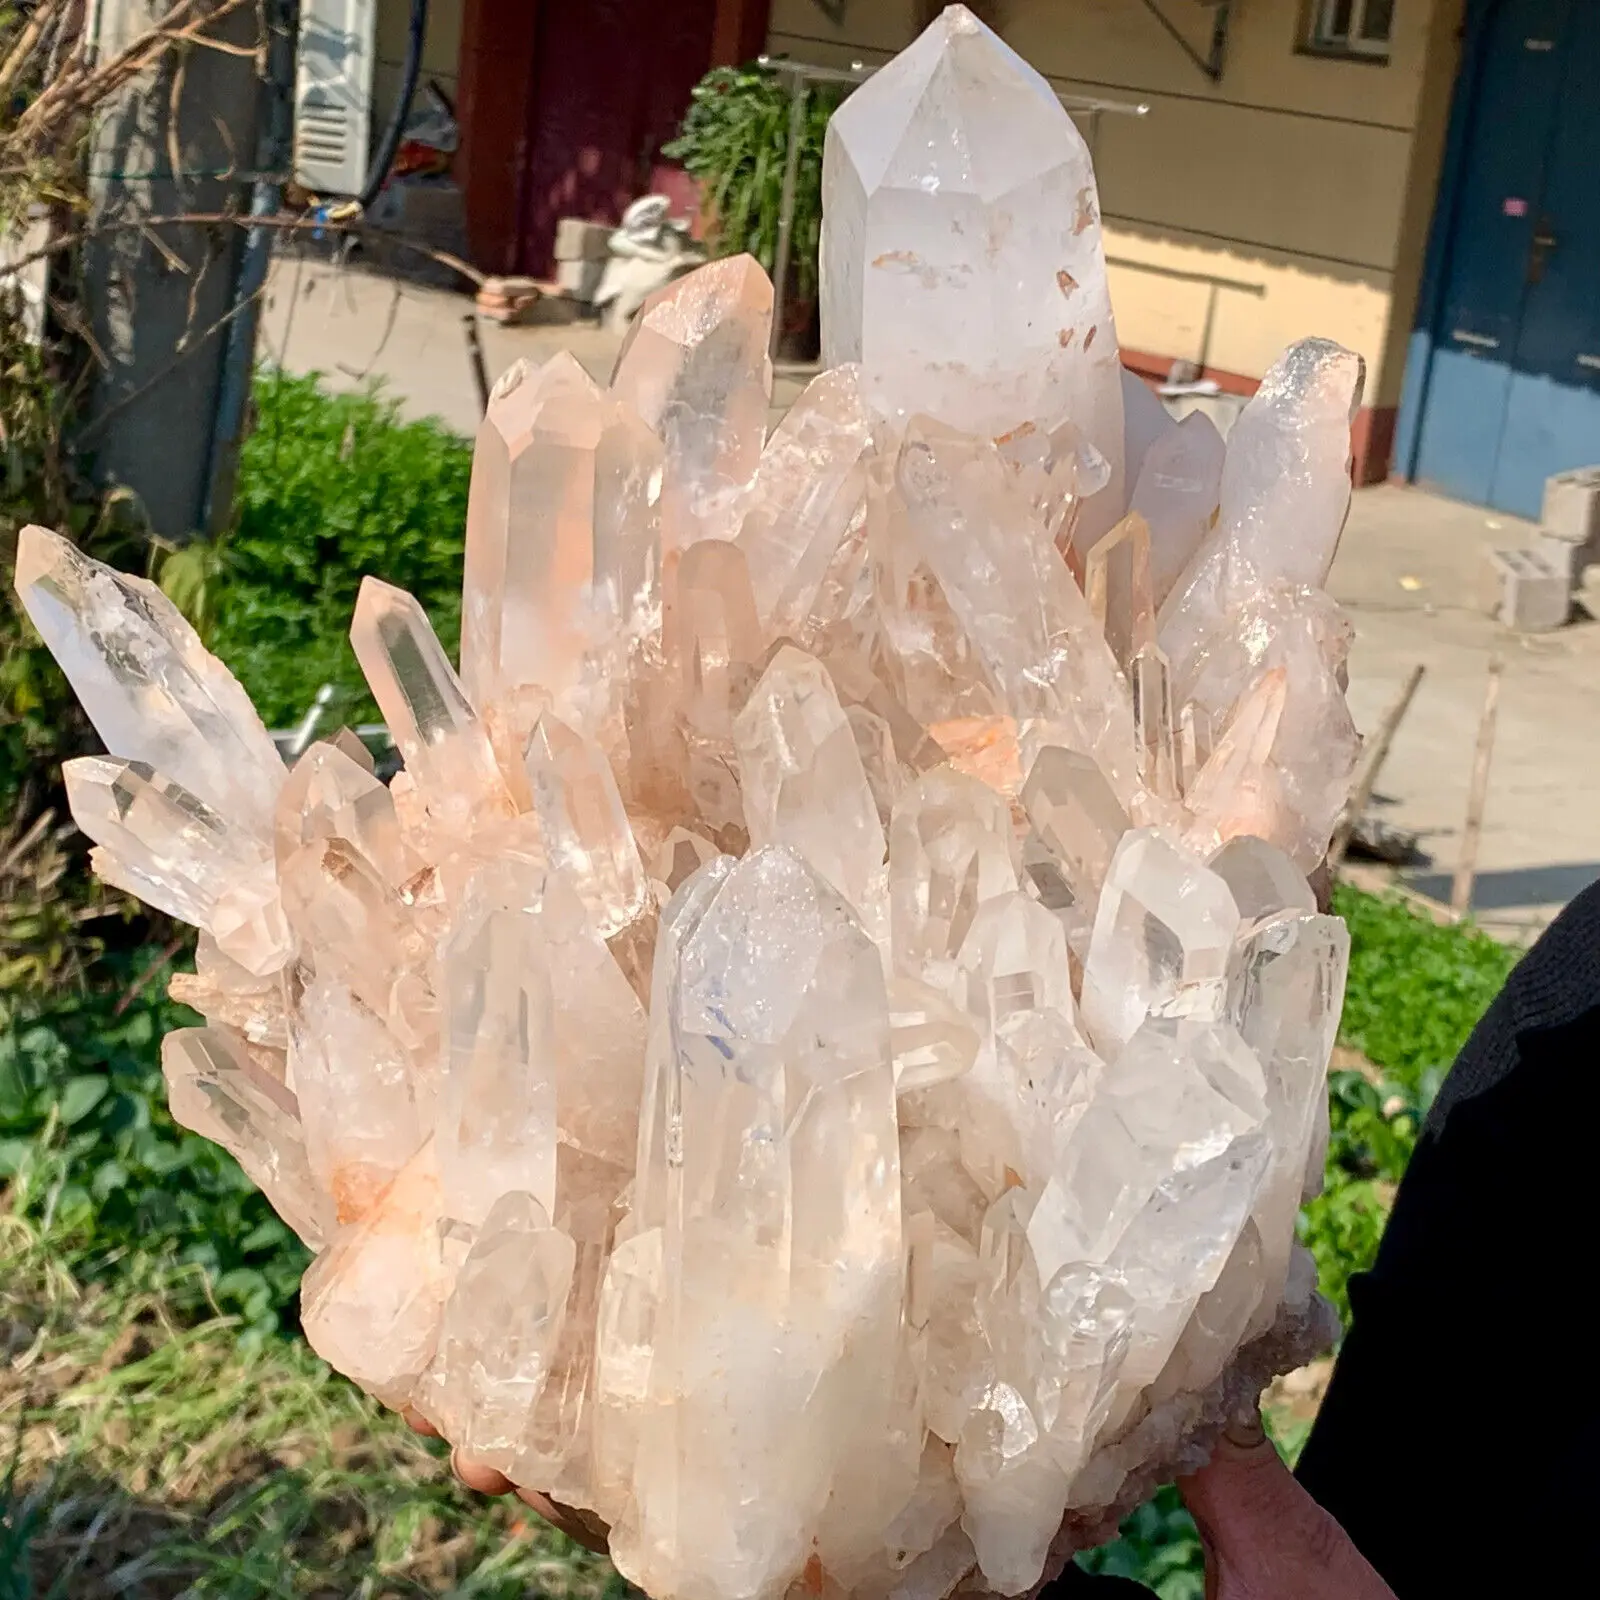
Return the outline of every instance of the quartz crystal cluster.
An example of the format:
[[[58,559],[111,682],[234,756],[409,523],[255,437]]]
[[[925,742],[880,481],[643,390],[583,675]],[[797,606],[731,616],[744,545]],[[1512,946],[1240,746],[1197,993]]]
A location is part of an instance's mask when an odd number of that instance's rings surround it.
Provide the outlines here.
[[[200,928],[197,967],[173,991],[207,1018],[163,1049],[174,1115],[228,1148],[317,1256],[302,1285],[305,1335],[328,1362],[390,1406],[416,1408],[466,1453],[605,1522],[618,1567],[656,1600],[766,1600],[789,1591],[936,1600],[962,1586],[1017,1595],[1175,1468],[1197,1465],[1230,1407],[1328,1334],[1293,1220],[1322,1163],[1326,1069],[1340,1007],[1348,941],[1307,889],[1345,797],[1357,741],[1342,695],[1347,628],[1322,588],[1342,525],[1359,360],[1319,340],[1288,350],[1223,441],[1202,415],[1175,424],[1119,363],[1087,149],[1047,84],[959,6],[843,105],[828,134],[824,263],[827,365],[768,437],[771,285],[748,257],[706,265],[645,305],[605,389],[567,356],[509,372],[492,393],[472,469],[459,672],[415,598],[373,578],[361,587],[351,639],[405,766],[388,787],[346,732],[284,764],[243,691],[153,585],[99,566],[41,528],[23,534],[16,584],[110,752],[66,767],[71,806],[105,880]]]

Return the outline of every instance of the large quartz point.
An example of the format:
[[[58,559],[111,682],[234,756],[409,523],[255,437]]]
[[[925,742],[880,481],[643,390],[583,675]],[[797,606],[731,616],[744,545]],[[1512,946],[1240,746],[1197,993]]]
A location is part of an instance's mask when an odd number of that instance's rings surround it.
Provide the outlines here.
[[[320,1356],[386,1405],[397,1408],[407,1405],[433,1356],[453,1275],[441,1248],[439,1171],[431,1142],[416,1153],[365,1216],[342,1227],[309,1268],[301,1285],[301,1321],[308,1341]]]
[[[108,748],[65,764],[68,799],[104,880],[199,928],[195,965],[169,991],[207,1019],[162,1048],[173,1116],[226,1148],[317,1257],[301,1286],[305,1335],[332,1367],[389,1406],[412,1408],[463,1454],[607,1527],[620,1573],[656,1600],[932,1600],[1031,1592],[1209,1450],[1237,1406],[1332,1339],[1295,1218],[1321,1180],[1349,935],[1311,894],[1359,749],[1344,694],[1352,628],[1323,588],[1344,517],[1360,358],[1321,339],[1294,346],[1266,376],[1225,442],[1203,417],[1177,422],[1117,357],[1093,170],[1051,86],[962,7],[953,7],[834,114],[825,142],[824,365],[769,436],[772,287],[750,256],[715,261],[672,282],[642,307],[605,389],[568,356],[509,371],[488,400],[470,482],[459,676],[419,600],[372,577],[361,587],[351,641],[403,765],[387,783],[351,732],[312,745],[287,770],[239,686],[161,594],[37,528],[20,536],[17,587]]]
[[[884,832],[853,732],[825,668],[806,653],[788,646],[779,650],[755,688],[733,729],[751,845],[784,844],[798,852],[848,900],[876,938],[884,937],[887,906]]]
[[[75,821],[98,846],[96,871],[106,881],[181,920],[210,932],[224,952],[254,975],[267,975],[281,968],[289,953],[289,936],[268,846],[261,835],[229,822],[194,795],[139,762],[85,756],[63,763],[63,775]]]
[[[462,615],[462,680],[467,695],[481,710],[531,688],[550,698],[557,711],[592,735],[599,731],[621,686],[624,644],[648,622],[657,575],[657,514],[663,454],[660,442],[636,412],[598,387],[572,355],[563,351],[534,373],[519,361],[497,382],[477,438],[469,503]]]
[[[296,1097],[252,1061],[244,1040],[223,1028],[174,1030],[162,1043],[162,1064],[174,1120],[228,1149],[280,1215],[310,1248],[319,1249],[334,1229],[333,1207],[313,1176]]]
[[[339,1222],[349,1222],[367,1214],[423,1142],[425,1134],[417,1077],[407,1052],[379,1018],[338,980],[318,976],[308,983],[295,1004],[290,1026],[290,1068],[305,1125],[308,1154],[320,1185],[332,1198]]]
[[[542,1206],[527,1193],[504,1191],[486,1216],[458,1272],[446,1308],[437,1352],[416,1391],[415,1406],[472,1460],[505,1473],[512,1470],[534,1410],[550,1376],[562,1329],[576,1262],[575,1244],[566,1233],[552,1226]]]
[[[871,420],[862,395],[859,368],[846,366],[822,372],[796,401],[767,444],[745,500],[739,542],[745,552],[758,609],[773,633],[796,632],[816,608],[820,591],[852,522],[864,509],[866,474],[862,458],[871,438]]]
[[[651,1096],[673,1107],[662,1174],[642,1169],[637,1181],[664,1195],[662,1292],[629,1512],[612,1545],[623,1572],[646,1592],[753,1594],[778,1590],[802,1568],[834,1482],[885,1425],[880,1361],[892,1358],[899,1319],[901,1258],[900,1184],[888,1013],[880,957],[844,900],[791,850],[760,849],[699,897],[694,877],[680,891],[698,920],[674,929],[674,966],[656,980],[669,1023],[652,1043]]]
[[[1228,611],[1276,586],[1319,587],[1328,575],[1348,509],[1351,421],[1361,401],[1365,369],[1360,357],[1330,341],[1311,338],[1294,345],[1270,370],[1230,431],[1220,482],[1218,522],[1167,596],[1161,618],[1161,641],[1182,684],[1196,671],[1195,657]]]
[[[1154,603],[1159,606],[1166,598],[1208,534],[1217,513],[1226,446],[1214,423],[1204,413],[1194,412],[1148,447],[1132,493],[1131,509],[1145,519],[1150,531],[1151,577]]]
[[[1082,1011],[1099,1049],[1109,1057],[1117,1053],[1151,1014],[1215,1018],[1225,1011],[1229,957],[1240,926],[1240,911],[1224,879],[1155,830],[1136,830],[1124,835],[1110,861],[1099,903],[1083,979]]]
[[[1131,785],[1134,747],[1131,709],[1115,658],[1070,571],[1039,528],[994,445],[920,417],[912,423],[898,463],[897,486],[905,501],[912,534],[978,653],[990,682],[1013,717],[1046,722],[1061,741],[1094,756],[1115,785]]]
[[[404,591],[370,577],[362,581],[351,632],[354,651],[396,743],[429,811],[446,827],[463,827],[475,813],[488,818],[509,813],[510,801],[487,734],[418,601]]]
[[[1110,526],[1123,494],[1121,369],[1106,277],[1097,189],[1088,149],[1050,85],[962,6],[951,6],[915,43],[852,95],[830,121],[824,157],[825,210],[822,245],[824,363],[861,362],[874,403],[900,422],[921,411],[966,431],[998,436],[1025,421],[1071,418],[1112,466],[1094,528]]]
[[[699,537],[735,537],[744,489],[760,462],[773,380],[768,350],[773,302],[772,286],[753,258],[743,255],[713,263],[651,295],[630,326],[611,385],[612,395],[658,433],[666,445],[667,463],[661,493],[663,547],[679,550]]]
[[[194,631],[163,593],[149,582],[117,572],[83,556],[70,542],[41,527],[24,527],[17,542],[16,589],[29,616],[61,666],[111,755],[148,766],[247,832],[269,837],[273,803],[286,774],[283,763],[247,695],[223,665],[204,650]]]
[[[446,1056],[438,1145],[447,1214],[472,1226],[481,1222],[500,1195],[523,1194],[548,1215],[555,1205],[557,1118],[555,1000],[546,938],[539,921],[544,882],[514,873],[478,879],[451,935],[441,950]]]

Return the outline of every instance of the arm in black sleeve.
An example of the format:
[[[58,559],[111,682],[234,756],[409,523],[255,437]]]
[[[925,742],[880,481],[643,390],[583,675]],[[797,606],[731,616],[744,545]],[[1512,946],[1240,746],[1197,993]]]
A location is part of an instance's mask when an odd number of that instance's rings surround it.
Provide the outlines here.
[[[1428,1117],[1371,1271],[1351,1284],[1352,1325],[1298,1472],[1303,1485],[1334,1515],[1402,1600],[1449,1595],[1535,1596],[1570,1591],[1569,1539],[1582,1543],[1600,1480],[1600,1400],[1588,1379],[1595,1315],[1585,1247],[1594,1174],[1600,1167],[1600,894],[1600,884],[1575,900],[1524,959],[1463,1050]]]

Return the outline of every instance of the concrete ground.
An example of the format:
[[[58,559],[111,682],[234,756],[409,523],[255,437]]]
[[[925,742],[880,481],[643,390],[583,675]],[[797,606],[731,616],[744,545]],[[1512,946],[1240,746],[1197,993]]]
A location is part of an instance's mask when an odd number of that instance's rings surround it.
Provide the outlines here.
[[[1572,624],[1555,634],[1513,635],[1478,610],[1477,595],[1487,549],[1524,544],[1532,531],[1524,523],[1403,487],[1386,485],[1357,492],[1329,586],[1356,623],[1349,698],[1359,726],[1372,729],[1416,662],[1427,672],[1376,786],[1379,814],[1418,834],[1429,861],[1400,874],[1410,891],[1439,905],[1447,904],[1459,846],[1489,659],[1498,651],[1504,660],[1498,727],[1472,910],[1481,923],[1507,938],[1526,940],[1577,891],[1600,877],[1600,814],[1591,778],[1600,744],[1600,625],[1580,603]],[[472,306],[462,297],[322,264],[282,260],[270,280],[263,329],[265,357],[295,371],[318,370],[332,388],[355,388],[379,379],[410,416],[432,415],[465,435],[474,432],[480,414],[461,321]],[[600,382],[608,378],[620,340],[587,325],[506,328],[480,325],[491,380],[520,356],[536,363],[569,349]],[[773,419],[789,407],[809,374],[781,369],[775,383]]]
[[[263,358],[297,372],[319,371],[330,388],[351,391],[378,379],[410,417],[434,416],[462,434],[474,434],[481,414],[463,326],[473,307],[470,298],[365,272],[307,260],[279,259],[273,266],[266,294],[260,345]],[[622,339],[589,323],[505,327],[479,319],[480,336],[490,383],[519,357],[537,365],[563,349],[571,352],[599,383],[608,382]],[[772,418],[780,418],[800,392],[811,371],[780,367],[775,375]]]

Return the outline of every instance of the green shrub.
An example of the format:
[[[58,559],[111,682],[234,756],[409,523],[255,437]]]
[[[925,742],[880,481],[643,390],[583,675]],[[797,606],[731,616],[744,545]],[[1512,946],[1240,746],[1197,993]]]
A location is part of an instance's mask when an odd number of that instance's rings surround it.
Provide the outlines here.
[[[1479,1017],[1503,984],[1522,953],[1471,927],[1440,925],[1413,910],[1397,897],[1376,897],[1342,885],[1335,891],[1335,910],[1348,921],[1353,942],[1341,1039],[1428,1103]]]
[[[296,723],[324,683],[333,683],[343,696],[336,712],[347,723],[377,719],[347,638],[361,577],[370,574],[409,590],[424,604],[445,647],[455,654],[459,631],[461,573],[471,446],[434,422],[401,422],[394,405],[374,392],[331,397],[319,388],[315,377],[263,372],[254,389],[258,421],[242,453],[236,529],[223,547],[208,608],[213,618],[208,643],[245,686],[271,727]]]
[[[792,93],[784,79],[772,69],[750,66],[713,68],[695,88],[678,138],[663,148],[663,154],[679,162],[702,186],[705,210],[712,223],[712,247],[719,256],[749,252],[771,276],[776,259],[782,186],[789,141]],[[813,301],[817,294],[821,220],[821,168],[826,125],[843,94],[839,85],[812,85],[805,90],[792,227],[793,294],[799,302]]]
[[[144,948],[104,955],[92,970],[92,983],[47,996],[0,1001],[0,1188],[10,1185],[12,1208],[44,1221],[78,1273],[90,1279],[111,1273],[127,1252],[157,1253],[173,1265],[199,1268],[175,1280],[188,1286],[173,1308],[189,1316],[205,1313],[212,1301],[260,1331],[273,1330],[290,1307],[308,1256],[228,1154],[171,1121],[160,1070],[159,1043],[164,1032],[202,1020],[164,997],[175,951]]]
[[[1394,897],[1378,898],[1341,885],[1335,893],[1335,908],[1349,923],[1353,948],[1340,1039],[1378,1069],[1379,1083],[1358,1071],[1336,1069],[1330,1077],[1330,1141],[1324,1193],[1306,1207],[1300,1218],[1300,1235],[1317,1260],[1322,1288],[1346,1318],[1348,1278],[1370,1265],[1382,1233],[1390,1198],[1408,1163],[1426,1113],[1455,1056],[1516,963],[1520,953],[1470,927],[1440,926]]]

